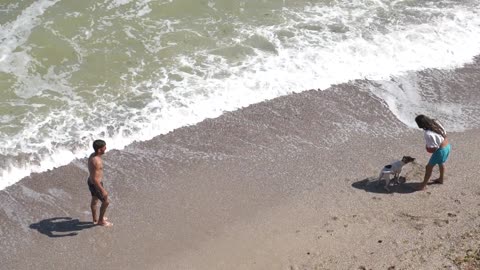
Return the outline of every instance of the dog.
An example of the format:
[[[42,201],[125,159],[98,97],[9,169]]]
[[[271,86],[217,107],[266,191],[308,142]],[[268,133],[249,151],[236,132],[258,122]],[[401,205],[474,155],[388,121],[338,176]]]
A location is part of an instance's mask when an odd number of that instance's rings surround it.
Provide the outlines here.
[[[391,179],[391,175],[394,175],[393,179],[395,184],[399,184],[399,177],[402,170],[403,166],[416,160],[415,159],[415,158],[408,156],[403,156],[401,160],[396,161],[390,164],[386,165],[381,169],[380,174],[378,179],[378,183],[379,185],[381,180],[385,180],[385,184],[384,189],[390,192],[389,186]]]

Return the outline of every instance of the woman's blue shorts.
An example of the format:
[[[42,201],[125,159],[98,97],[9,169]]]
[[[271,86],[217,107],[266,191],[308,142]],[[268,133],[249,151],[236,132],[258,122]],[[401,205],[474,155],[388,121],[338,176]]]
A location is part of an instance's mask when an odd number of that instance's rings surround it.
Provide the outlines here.
[[[430,165],[434,165],[438,164],[440,165],[446,162],[449,156],[451,148],[451,146],[449,143],[447,146],[437,149],[432,155],[428,163]]]

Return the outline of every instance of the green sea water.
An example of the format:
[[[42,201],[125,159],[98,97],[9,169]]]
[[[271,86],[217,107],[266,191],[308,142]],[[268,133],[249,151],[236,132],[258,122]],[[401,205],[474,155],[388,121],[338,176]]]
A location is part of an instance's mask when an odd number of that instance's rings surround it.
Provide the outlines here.
[[[93,138],[105,138],[113,149],[119,149],[136,140],[147,140],[157,135],[251,104],[296,92],[314,88],[326,89],[331,85],[357,79],[384,79],[410,71],[436,67],[453,68],[469,61],[479,52],[480,37],[479,8],[477,1],[411,1],[361,0],[347,1],[263,0],[253,1],[211,0],[190,1],[184,0],[121,0],[111,1],[39,0],[2,0],[0,8],[0,188],[13,183],[32,172],[45,170],[87,155]]]

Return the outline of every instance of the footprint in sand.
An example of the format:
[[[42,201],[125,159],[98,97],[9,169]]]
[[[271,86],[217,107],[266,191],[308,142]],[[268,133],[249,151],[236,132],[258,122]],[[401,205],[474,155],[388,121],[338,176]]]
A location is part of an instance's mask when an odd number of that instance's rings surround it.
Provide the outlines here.
[[[413,228],[419,231],[421,231],[427,226],[423,223],[415,223],[413,226]]]
[[[450,217],[456,217],[457,215],[453,213],[447,213],[447,216]]]
[[[435,219],[433,223],[437,226],[439,227],[443,227],[449,224],[449,220],[443,219]]]

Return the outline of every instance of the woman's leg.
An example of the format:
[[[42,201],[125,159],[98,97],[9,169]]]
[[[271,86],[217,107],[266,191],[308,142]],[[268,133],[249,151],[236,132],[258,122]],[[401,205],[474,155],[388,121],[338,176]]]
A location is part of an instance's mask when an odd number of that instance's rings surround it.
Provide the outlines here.
[[[420,187],[421,190],[425,189],[426,186],[431,176],[433,169],[434,165],[427,164],[426,167],[426,169],[423,183],[422,184]]]
[[[446,169],[445,164],[439,164],[440,177],[435,181],[436,183],[443,184],[444,179],[445,169]]]

